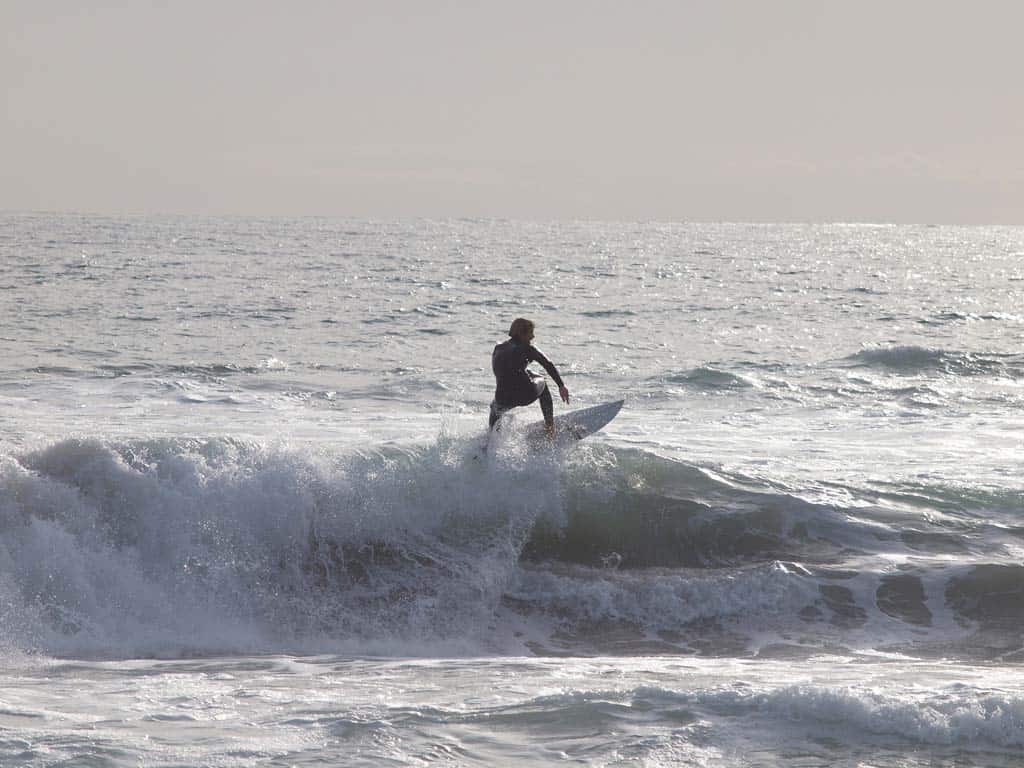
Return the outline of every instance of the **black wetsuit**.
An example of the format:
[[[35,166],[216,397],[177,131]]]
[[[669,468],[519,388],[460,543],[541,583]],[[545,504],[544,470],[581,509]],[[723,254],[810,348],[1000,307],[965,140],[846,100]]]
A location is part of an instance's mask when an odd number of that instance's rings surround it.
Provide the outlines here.
[[[491,403],[490,426],[493,427],[503,412],[511,408],[527,405],[539,399],[546,424],[553,424],[553,402],[545,380],[526,369],[529,362],[538,362],[545,370],[560,389],[564,384],[556,368],[541,352],[531,345],[514,339],[495,345],[492,355],[492,367],[496,380],[495,400]]]

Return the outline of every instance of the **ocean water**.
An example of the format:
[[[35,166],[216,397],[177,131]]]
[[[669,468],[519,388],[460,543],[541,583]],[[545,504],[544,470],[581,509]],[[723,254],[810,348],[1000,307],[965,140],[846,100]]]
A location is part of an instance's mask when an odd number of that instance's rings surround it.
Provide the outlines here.
[[[856,225],[784,225],[127,217],[0,213],[0,689],[0,766],[628,765],[661,766],[1019,766],[1024,758],[1024,229]],[[540,413],[529,407],[482,453],[491,392],[490,351],[516,315],[537,321],[537,344],[561,369],[576,408],[625,397],[623,413],[602,432],[570,448],[530,450],[521,433]]]

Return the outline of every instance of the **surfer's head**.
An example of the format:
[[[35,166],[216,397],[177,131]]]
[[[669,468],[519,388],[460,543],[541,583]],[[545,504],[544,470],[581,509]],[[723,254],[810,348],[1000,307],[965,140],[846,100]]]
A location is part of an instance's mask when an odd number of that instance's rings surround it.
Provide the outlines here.
[[[508,335],[515,340],[528,343],[534,338],[534,323],[530,320],[523,318],[516,318],[512,323],[509,330]]]

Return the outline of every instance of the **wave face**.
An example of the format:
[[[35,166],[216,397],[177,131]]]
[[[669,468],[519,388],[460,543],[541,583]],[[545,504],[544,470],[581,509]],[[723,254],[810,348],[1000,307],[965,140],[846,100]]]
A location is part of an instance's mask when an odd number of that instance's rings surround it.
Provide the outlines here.
[[[748,379],[740,375],[721,370],[710,366],[703,366],[676,374],[670,374],[658,380],[670,385],[679,385],[699,391],[709,391],[743,389],[755,386]]]
[[[1022,654],[1024,570],[1005,555],[1020,531],[957,513],[988,504],[992,510],[1021,500],[935,497],[932,523],[902,511],[895,490],[883,498],[847,488],[840,501],[804,498],[785,488],[632,449],[581,446],[568,455],[528,455],[512,433],[487,456],[476,441],[446,437],[417,448],[390,447],[344,454],[220,438],[111,441],[71,439],[3,456],[0,468],[0,620],[5,646],[57,654],[135,655],[402,648],[487,649],[524,643],[535,652],[679,653],[800,656],[825,648],[887,648],[921,656],[959,654],[988,657]]]

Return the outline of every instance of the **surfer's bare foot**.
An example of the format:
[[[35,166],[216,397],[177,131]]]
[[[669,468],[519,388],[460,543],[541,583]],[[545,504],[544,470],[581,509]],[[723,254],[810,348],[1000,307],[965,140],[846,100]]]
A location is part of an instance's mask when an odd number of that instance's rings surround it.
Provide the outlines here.
[[[554,424],[547,424],[545,427],[545,433],[549,440],[554,440],[555,436],[555,428]]]

